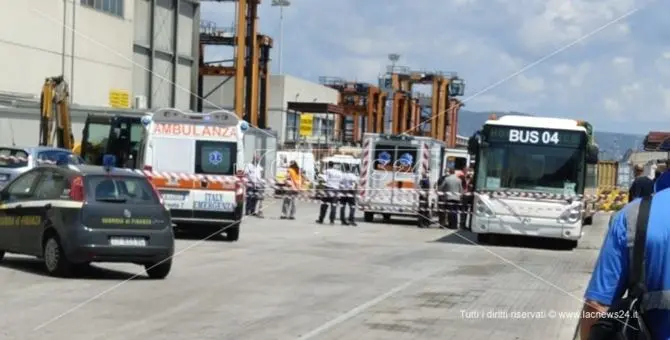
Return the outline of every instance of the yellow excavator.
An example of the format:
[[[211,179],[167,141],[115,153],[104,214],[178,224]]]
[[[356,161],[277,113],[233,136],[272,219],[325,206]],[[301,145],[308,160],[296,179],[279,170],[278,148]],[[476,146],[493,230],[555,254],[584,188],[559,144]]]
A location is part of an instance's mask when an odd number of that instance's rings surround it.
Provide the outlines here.
[[[110,153],[116,155],[118,166],[134,166],[128,162],[133,161],[137,156],[137,144],[142,133],[132,133],[143,129],[140,117],[135,116],[100,114],[89,114],[86,119],[80,143],[75,143],[72,126],[70,108],[69,86],[62,75],[46,78],[41,92],[40,109],[41,113],[39,139],[39,146],[49,146],[72,150],[89,164],[102,165],[102,155]]]
[[[69,104],[69,86],[63,76],[52,77],[46,78],[41,92],[40,105],[41,116],[40,121],[39,146],[53,146],[72,150],[76,149],[72,128]]]

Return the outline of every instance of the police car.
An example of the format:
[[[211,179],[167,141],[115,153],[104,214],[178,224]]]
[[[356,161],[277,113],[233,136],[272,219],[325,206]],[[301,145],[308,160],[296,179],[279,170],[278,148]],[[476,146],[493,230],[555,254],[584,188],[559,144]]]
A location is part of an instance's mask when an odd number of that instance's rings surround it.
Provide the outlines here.
[[[39,166],[18,176],[0,191],[0,259],[8,252],[35,256],[43,259],[48,273],[54,276],[68,276],[75,270],[86,266],[92,262],[125,262],[143,265],[149,277],[162,280],[169,274],[171,267],[171,258],[174,252],[174,236],[169,212],[164,206],[156,189],[146,177],[126,169],[113,168],[114,156],[104,156],[104,166],[72,165],[65,158],[53,165]]]

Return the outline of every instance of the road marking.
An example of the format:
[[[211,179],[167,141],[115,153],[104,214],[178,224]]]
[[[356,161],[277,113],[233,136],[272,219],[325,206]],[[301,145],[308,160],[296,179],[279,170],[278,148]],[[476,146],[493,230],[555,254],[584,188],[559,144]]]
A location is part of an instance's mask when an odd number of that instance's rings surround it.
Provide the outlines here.
[[[352,318],[358,315],[372,307],[380,303],[415,284],[428,278],[446,269],[448,267],[446,266],[406,282],[368,301],[361,304],[316,328],[305,334],[301,335],[298,339],[304,340],[311,339]],[[443,237],[449,236],[458,232],[458,230],[452,231]]]

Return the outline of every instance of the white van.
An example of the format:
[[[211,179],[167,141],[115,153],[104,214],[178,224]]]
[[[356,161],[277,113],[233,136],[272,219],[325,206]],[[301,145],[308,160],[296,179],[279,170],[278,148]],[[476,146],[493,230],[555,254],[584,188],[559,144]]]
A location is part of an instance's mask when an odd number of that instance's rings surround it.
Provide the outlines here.
[[[228,227],[223,231],[230,241],[238,240],[240,223],[243,215],[244,187],[239,177],[244,158],[243,134],[249,125],[231,112],[225,110],[206,113],[188,113],[172,108],[160,110],[141,119],[145,127],[141,140],[138,155],[138,166],[153,182],[161,193],[165,204],[171,211],[172,220],[178,227],[195,226],[212,230]]]
[[[363,138],[363,150],[359,189],[359,201],[363,211],[365,221],[370,223],[374,218],[374,214],[381,214],[386,222],[392,215],[409,216],[418,216],[419,198],[418,192],[421,176],[426,173],[430,181],[431,187],[435,186],[443,171],[445,149],[445,143],[432,138],[403,135],[393,135],[366,133]],[[433,205],[437,199],[435,190],[431,190],[429,200]]]

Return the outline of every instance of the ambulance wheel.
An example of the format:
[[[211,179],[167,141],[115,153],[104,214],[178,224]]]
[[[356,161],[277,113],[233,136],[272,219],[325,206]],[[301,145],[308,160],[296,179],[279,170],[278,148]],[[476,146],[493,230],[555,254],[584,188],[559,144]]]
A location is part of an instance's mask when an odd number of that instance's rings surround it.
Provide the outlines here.
[[[373,222],[374,218],[374,213],[370,212],[364,212],[364,221],[367,222]]]
[[[480,244],[486,244],[490,243],[491,239],[491,234],[479,233],[477,235],[477,243]]]
[[[224,234],[225,232],[225,237],[226,241],[233,242],[238,241],[239,237],[240,230],[239,221],[238,224],[229,227],[225,229]]]

